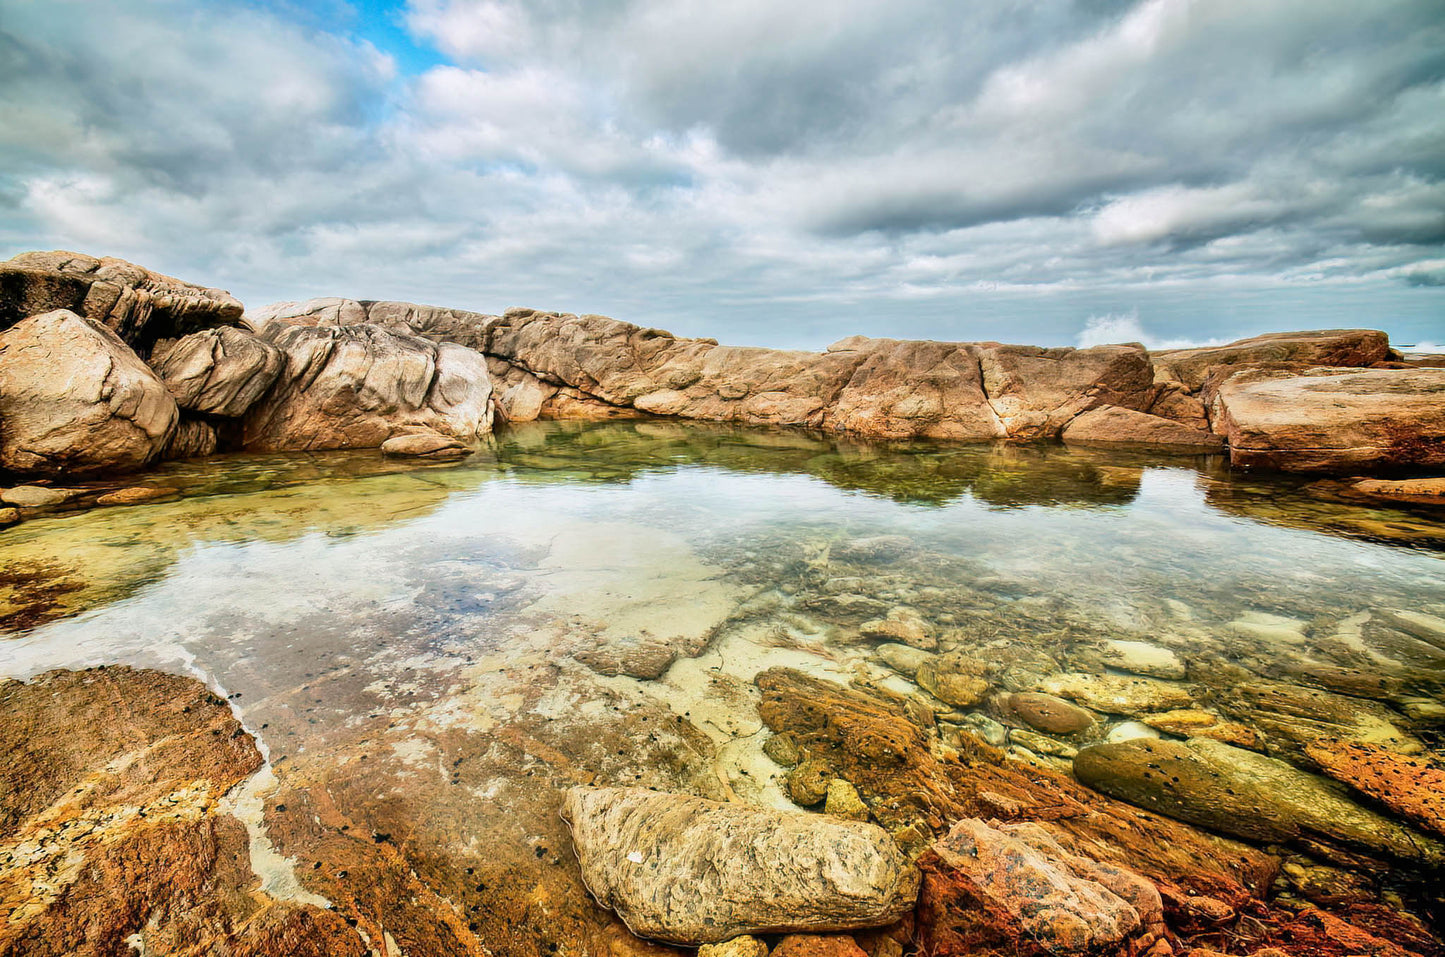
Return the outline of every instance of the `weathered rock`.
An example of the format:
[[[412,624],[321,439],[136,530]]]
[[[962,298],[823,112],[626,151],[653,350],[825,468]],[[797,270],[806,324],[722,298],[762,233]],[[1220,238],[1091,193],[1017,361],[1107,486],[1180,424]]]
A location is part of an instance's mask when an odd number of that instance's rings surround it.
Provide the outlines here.
[[[284,359],[279,349],[250,332],[230,327],[221,327],[191,334],[171,344],[159,346],[150,360],[182,410],[228,417],[240,417],[268,390],[283,368]]]
[[[1414,610],[1390,609],[1381,609],[1377,613],[1380,618],[1391,626],[1433,646],[1445,650],[1445,618]]]
[[[866,953],[853,938],[845,935],[805,935],[796,934],[785,936],[772,951],[778,957],[867,957]]]
[[[116,506],[140,504],[174,496],[177,492],[176,488],[149,486],[133,486],[100,495],[96,500],[96,504],[102,506]]]
[[[882,828],[807,814],[791,814],[633,788],[575,788],[568,792],[563,813],[571,828],[585,883],[601,904],[616,911],[635,934],[691,945],[718,942],[747,933],[840,930],[891,924],[913,907],[919,875]]]
[[[209,422],[189,417],[182,414],[176,428],[161,454],[161,459],[172,460],[204,457],[215,453],[219,446],[219,438],[216,428]]]
[[[842,779],[834,779],[829,784],[825,800],[824,813],[847,820],[858,821],[868,821],[868,810],[862,801],[853,785]]]
[[[1445,769],[1426,757],[1408,757],[1384,748],[1348,741],[1320,739],[1306,745],[1306,753],[1324,773],[1383,804],[1404,818],[1438,835],[1445,836]]]
[[[380,449],[384,455],[395,457],[419,457],[431,459],[458,459],[471,454],[471,449],[454,439],[433,433],[415,433],[391,437],[381,444]]]
[[[1105,736],[1105,742],[1114,743],[1138,739],[1156,739],[1160,737],[1159,731],[1151,726],[1140,721],[1125,721],[1115,725],[1109,729]]]
[[[1095,711],[1133,716],[1187,707],[1193,702],[1189,689],[1176,684],[1145,678],[1077,673],[1065,673],[1044,678],[1040,686],[1044,692],[1076,701]]]
[[[483,358],[474,351],[449,343],[437,344],[417,337],[396,335],[374,325],[305,327],[268,323],[261,336],[285,354],[285,367],[267,395],[252,407],[244,418],[243,445],[255,451],[378,447],[392,435],[427,430],[466,442],[491,429],[491,388]]]
[[[261,766],[261,757],[224,702],[193,679],[118,667],[77,672],[51,672],[29,682],[0,682],[0,898],[7,902],[0,923],[0,952],[17,954],[242,953],[265,957],[287,955],[360,957],[368,951],[337,913],[263,892],[251,865],[247,829],[221,805],[223,796]]]
[[[1103,660],[1110,667],[1136,674],[1172,680],[1183,679],[1188,671],[1184,662],[1174,651],[1143,641],[1115,639],[1105,642]]]
[[[801,758],[796,742],[791,734],[784,733],[770,735],[763,745],[763,752],[779,766],[791,768],[797,766]]]
[[[777,667],[760,673],[756,680],[763,697],[760,712],[769,729],[793,736],[806,763],[824,768],[827,777],[843,777],[855,786],[873,818],[919,854],[952,823],[964,817],[1052,821],[1090,857],[1128,865],[1159,885],[1171,909],[1193,896],[1209,896],[1238,907],[1270,885],[1278,861],[1253,849],[1107,798],[1066,776],[1007,760],[1002,752],[962,735],[959,753],[939,755],[931,748],[921,729],[904,715],[900,704]]]
[[[1070,734],[1086,730],[1094,726],[1095,720],[1093,714],[1053,695],[1036,692],[1020,692],[1001,697],[998,704],[1008,712],[1035,729],[1054,734]]]
[[[19,510],[15,508],[0,508],[0,527],[5,527],[19,522],[21,516]]]
[[[930,634],[922,621],[914,617],[891,617],[864,622],[859,627],[862,638],[901,643],[915,649],[931,650],[937,647],[937,639]]]
[[[244,318],[252,328],[261,329],[272,323],[309,326],[346,326],[371,323],[398,334],[419,336],[435,342],[450,342],[480,351],[485,344],[485,326],[496,317],[458,309],[394,301],[353,300],[336,297],[326,297],[299,302],[279,302],[247,311]]]
[[[1212,433],[1153,414],[1110,406],[1103,406],[1081,413],[1062,430],[1061,438],[1070,445],[1099,446],[1181,454],[1201,454],[1222,452],[1224,448],[1223,440]]]
[[[955,652],[944,655],[936,656],[920,665],[916,673],[916,679],[919,685],[939,699],[956,707],[970,707],[980,702],[987,696],[990,686],[987,677],[988,667],[986,663],[961,652]]]
[[[23,320],[0,334],[0,468],[28,475],[88,474],[103,471],[130,471],[146,466],[160,454],[179,420],[176,404],[158,377],[109,328],[62,309]]]
[[[1106,404],[1134,410],[1148,404],[1152,397],[1153,372],[1146,353],[1138,344],[1100,346],[1087,349],[1054,349],[986,343],[976,346],[986,392],[1008,436],[1025,439],[1052,438],[1081,413]]]
[[[858,335],[830,346],[829,353],[860,356],[861,361],[824,415],[824,428],[889,438],[923,437],[971,441],[1001,438],[1007,433],[985,394],[978,356],[967,346],[955,343],[869,339]]]
[[[724,942],[704,945],[698,949],[698,957],[768,957],[769,949],[765,942],[749,935],[742,935]]]
[[[660,641],[643,640],[608,642],[580,647],[573,652],[574,657],[597,673],[610,676],[625,675],[643,680],[655,680],[665,674],[677,657],[677,651]]]
[[[1382,480],[1374,479],[1364,480],[1354,483],[1352,487],[1353,491],[1376,499],[1413,504],[1445,505],[1445,478],[1435,477],[1400,480]]]
[[[234,325],[242,317],[242,304],[225,291],[194,285],[115,258],[96,258],[69,251],[21,253],[0,265],[0,331],[26,318],[62,308],[110,328],[140,356],[147,357],[154,342],[218,325]]]
[[[1445,865],[1445,846],[1421,833],[1383,817],[1349,800],[1340,785],[1300,770],[1282,761],[1213,741],[1196,739],[1186,742],[1138,740],[1083,748],[1074,759],[1074,771],[1080,781],[1105,793],[1155,811],[1229,835],[1268,842],[1304,841],[1384,855],[1401,861],[1435,867]]]
[[[1445,465],[1445,369],[1357,370],[1316,367],[1305,371],[1257,370],[1241,372],[1219,383],[1210,399],[1215,430],[1227,439],[1232,463],[1298,472],[1338,472],[1370,468]]]
[[[22,507],[48,507],[61,504],[71,499],[75,494],[73,490],[53,488],[45,486],[23,485],[0,491],[0,502],[10,505]]]
[[[1042,957],[1046,955],[1142,955],[1164,935],[1163,902],[1152,882],[1124,868],[1070,853],[1040,824],[1028,823],[992,827],[977,819],[960,820],[921,862],[924,878],[918,917],[921,953],[986,957]]]
[[[1268,334],[1236,341],[1225,345],[1176,350],[1157,351],[1151,354],[1158,381],[1181,384],[1189,393],[1197,393],[1212,373],[1226,368],[1270,363],[1300,363],[1315,366],[1368,367],[1389,357],[1388,338],[1385,333],[1374,330],[1325,330]]]
[[[1400,716],[1385,704],[1301,686],[1287,682],[1259,680],[1235,685],[1220,703],[1221,709],[1265,732],[1266,746],[1274,753],[1298,757],[1303,747],[1320,738],[1343,738],[1386,747],[1402,753],[1417,753],[1423,750],[1423,742],[1397,726]]]

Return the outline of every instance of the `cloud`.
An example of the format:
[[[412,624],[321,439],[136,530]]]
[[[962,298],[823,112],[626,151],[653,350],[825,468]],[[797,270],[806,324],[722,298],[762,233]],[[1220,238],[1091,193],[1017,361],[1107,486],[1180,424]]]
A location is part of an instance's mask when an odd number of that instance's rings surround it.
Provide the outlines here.
[[[125,256],[259,300],[321,294],[430,300],[495,311],[514,303],[597,311],[730,340],[819,345],[848,332],[1069,342],[1091,315],[1096,335],[1150,338],[1118,319],[1117,302],[1140,304],[1160,342],[1261,332],[1275,326],[1386,324],[1418,339],[1438,332],[1445,255],[1445,16],[1434,0],[1277,0],[1072,0],[947,2],[622,0],[410,0],[401,19],[411,36],[395,56],[345,26],[362,14],[299,17],[289,4],[166,0],[0,0],[0,244],[9,250],[61,245]]]

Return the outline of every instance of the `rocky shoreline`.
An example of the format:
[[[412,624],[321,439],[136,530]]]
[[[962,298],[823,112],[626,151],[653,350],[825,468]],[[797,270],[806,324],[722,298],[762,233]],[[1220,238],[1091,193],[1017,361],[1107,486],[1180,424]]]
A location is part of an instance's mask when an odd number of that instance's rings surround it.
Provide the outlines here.
[[[228,293],[183,282],[122,261],[55,252],[22,254],[0,265],[0,469],[20,481],[136,472],[157,461],[229,452],[374,448],[405,436],[428,436],[393,444],[397,452],[475,443],[498,423],[550,418],[660,417],[811,429],[881,440],[1046,441],[1135,449],[1157,454],[1225,454],[1237,466],[1332,474],[1409,474],[1408,489],[1361,485],[1362,494],[1439,500],[1442,484],[1427,473],[1445,464],[1445,362],[1404,361],[1380,331],[1280,332],[1218,347],[1150,353],[1138,344],[1052,349],[1015,345],[847,338],[818,353],[726,346],[608,319],[513,308],[499,317],[407,303],[325,299],[268,305],[248,312]]]
[[[1440,745],[1445,724],[1445,603],[1365,596],[1332,616],[1299,595],[1277,613],[1207,607],[1155,595],[1147,622],[1101,621],[1059,595],[906,536],[815,530],[726,552],[715,566],[664,530],[600,522],[576,542],[538,515],[487,518],[497,547],[432,580],[367,596],[364,615],[395,618],[406,645],[323,606],[250,624],[233,606],[220,615],[230,641],[213,652],[247,692],[144,668],[36,669],[0,683],[0,954],[435,954],[756,957],[1044,956],[1441,957],[1445,831]],[[539,419],[632,419],[638,442],[706,429],[668,419],[799,428],[758,437],[797,448],[797,473],[906,500],[911,469],[941,468],[949,490],[1006,506],[1061,500],[1057,488],[1010,489],[1010,461],[1054,442],[1127,450],[1139,464],[1170,454],[1227,456],[1236,466],[1329,474],[1327,495],[1431,508],[1443,493],[1445,368],[1401,361],[1378,331],[1284,333],[1211,349],[1151,354],[1134,344],[1082,350],[852,338],[816,354],[723,346],[604,319],[515,310],[492,317],[416,305],[327,299],[244,312],[232,297],[113,260],[30,253],[0,267],[0,525],[68,509],[155,503],[165,530],[119,520],[150,509],[107,509],[8,554],[76,565],[35,575],[5,624],[24,629],[131,597],[186,549],[261,528],[269,539],[348,537],[360,526],[435,509],[468,479],[425,461],[484,453],[492,429]],[[329,500],[302,477],[228,515],[157,479],[118,477],[184,457],[202,472],[213,453],[376,449],[367,474],[411,479],[388,456],[417,457],[428,481],[362,484]],[[999,467],[824,460],[818,438],[1003,443]],[[1143,469],[1091,451],[1060,466],[1076,499],[1114,505],[1134,495]],[[636,466],[682,459],[749,470],[736,445],[714,450],[701,437],[637,453]],[[104,560],[146,565],[124,589],[97,573],[86,530],[121,543]],[[564,473],[578,465],[538,441],[513,458]],[[1250,515],[1270,493],[1216,489],[1223,511]],[[442,610],[481,601],[488,627]],[[1136,561],[1164,563],[1174,545],[1162,541]]]

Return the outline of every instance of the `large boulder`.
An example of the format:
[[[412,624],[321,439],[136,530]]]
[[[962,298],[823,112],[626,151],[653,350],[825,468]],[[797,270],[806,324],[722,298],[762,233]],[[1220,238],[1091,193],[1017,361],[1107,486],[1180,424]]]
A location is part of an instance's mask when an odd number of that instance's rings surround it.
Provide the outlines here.
[[[193,412],[230,417],[240,416],[271,387],[285,363],[280,349],[253,334],[236,328],[222,327],[191,334],[158,351],[150,361],[182,409]]]
[[[636,788],[578,788],[568,791],[563,813],[571,828],[585,884],[603,906],[614,909],[636,935],[689,945],[716,943],[744,934],[843,930],[880,926],[895,922],[914,907],[919,874],[886,832],[877,826],[802,813],[788,813]]]
[[[63,309],[23,320],[0,334],[0,468],[24,475],[78,475],[139,469],[157,458],[176,427],[179,409],[162,381],[106,326]]]
[[[1385,333],[1377,330],[1321,330],[1269,334],[1239,340],[1225,345],[1188,349],[1155,351],[1151,355],[1157,380],[1161,383],[1178,383],[1189,392],[1197,393],[1212,373],[1222,368],[1247,366],[1268,363],[1298,363],[1312,366],[1365,367],[1390,359],[1389,341]]]
[[[921,862],[924,876],[919,915],[921,953],[968,955],[979,957],[1044,957],[1048,955],[1142,955],[1166,934],[1161,895],[1151,882],[1128,869],[1069,852],[1039,823],[992,825],[971,818],[958,821]]]
[[[1100,346],[1087,349],[1051,348],[986,343],[975,346],[986,393],[1008,436],[1023,439],[1056,438],[1062,428],[1083,412],[1105,404],[1133,410],[1145,407],[1153,398],[1153,372],[1147,352],[1137,344]]]
[[[249,410],[243,421],[242,446],[253,451],[377,448],[394,435],[427,431],[467,442],[490,431],[492,421],[491,386],[483,356],[462,346],[396,334],[371,324],[348,326],[295,326],[277,322],[266,325],[260,337],[284,354],[284,367],[267,394]]]
[[[1319,852],[1335,847],[1347,854],[1362,851],[1429,868],[1445,867],[1445,844],[1350,800],[1341,785],[1298,769],[1283,761],[1210,740],[1194,739],[1184,743],[1150,738],[1084,747],[1074,759],[1074,773],[1081,782],[1112,796],[1162,814],[1232,836],[1271,843],[1302,842]]]
[[[1307,370],[1256,369],[1243,371],[1219,382],[1209,394],[1215,431],[1227,439],[1233,464],[1303,472],[1344,472],[1362,469],[1445,464],[1445,368],[1367,369],[1316,368]]]
[[[242,317],[243,305],[226,291],[195,285],[112,257],[97,258],[66,251],[21,253],[0,265],[0,330],[31,316],[62,308],[112,328],[140,357],[147,358],[154,343],[218,325],[234,325]]]

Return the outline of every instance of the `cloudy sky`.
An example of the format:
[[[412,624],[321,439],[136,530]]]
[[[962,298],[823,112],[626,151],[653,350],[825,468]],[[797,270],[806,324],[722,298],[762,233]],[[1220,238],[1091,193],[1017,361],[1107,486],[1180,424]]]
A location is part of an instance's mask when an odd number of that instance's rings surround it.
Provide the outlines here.
[[[120,256],[184,278],[230,289],[249,304],[322,295],[406,299],[496,312],[512,304],[599,313],[731,342],[818,347],[850,333],[1068,344],[1127,339],[1203,341],[1287,328],[1379,326],[1400,342],[1445,341],[1445,3],[1426,0],[381,0],[0,0],[0,255],[48,247]]]

